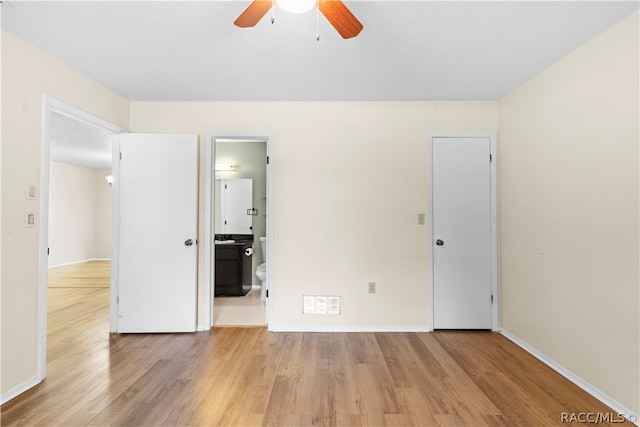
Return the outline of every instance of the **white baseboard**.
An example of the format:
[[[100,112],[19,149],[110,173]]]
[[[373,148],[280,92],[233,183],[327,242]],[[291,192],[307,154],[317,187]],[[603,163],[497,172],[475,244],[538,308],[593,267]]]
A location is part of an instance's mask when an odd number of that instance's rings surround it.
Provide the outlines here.
[[[67,266],[79,264],[92,261],[110,261],[110,258],[90,258],[92,259],[88,259],[79,261],[67,262],[69,263],[64,263],[53,265],[48,266],[48,269],[52,269]]]
[[[274,326],[269,330],[275,332],[429,332],[427,325],[410,325],[388,326],[334,326],[326,325],[314,326],[286,325],[284,326]]]
[[[639,425],[639,415],[616,400],[567,369],[516,336],[501,328],[500,333],[514,343],[553,369],[561,375],[566,378],[603,403],[608,406],[617,413],[625,416],[629,421],[637,426]]]
[[[41,381],[38,376],[34,376],[28,380],[10,389],[3,393],[0,397],[0,405],[2,405],[14,398],[30,389],[35,386],[39,384]]]

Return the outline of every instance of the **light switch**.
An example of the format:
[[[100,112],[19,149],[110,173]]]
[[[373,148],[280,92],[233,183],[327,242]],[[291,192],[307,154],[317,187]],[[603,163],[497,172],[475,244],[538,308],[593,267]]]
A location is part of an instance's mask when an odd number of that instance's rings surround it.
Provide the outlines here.
[[[25,199],[30,200],[37,200],[37,186],[33,184],[26,184],[25,189]]]
[[[25,227],[28,228],[34,228],[36,225],[36,214],[33,212],[27,212],[25,215]]]

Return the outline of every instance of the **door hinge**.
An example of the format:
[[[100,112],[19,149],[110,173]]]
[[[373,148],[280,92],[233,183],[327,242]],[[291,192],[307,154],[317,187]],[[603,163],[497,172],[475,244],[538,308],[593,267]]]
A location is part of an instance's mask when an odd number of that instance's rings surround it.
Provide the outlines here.
[[[266,159],[266,163],[269,164],[269,156],[267,156]]]
[[[490,154],[489,158],[490,156],[490,162],[492,162],[492,154]]]
[[[266,292],[266,296],[268,299],[269,295],[269,289],[267,289]]]
[[[120,152],[119,155],[119,159],[122,160],[122,152]]]
[[[50,255],[50,249],[48,246],[47,251],[47,255]]]
[[[491,304],[495,303],[494,302],[494,296],[492,293],[491,298]]]

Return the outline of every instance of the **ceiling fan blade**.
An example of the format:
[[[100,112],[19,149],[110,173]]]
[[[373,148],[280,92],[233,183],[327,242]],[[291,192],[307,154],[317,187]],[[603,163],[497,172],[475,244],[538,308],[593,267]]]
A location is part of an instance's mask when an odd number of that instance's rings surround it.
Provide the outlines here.
[[[269,10],[272,6],[272,0],[254,0],[245,10],[234,22],[235,25],[242,28],[251,27],[255,26],[260,20]]]
[[[346,39],[357,36],[363,28],[363,26],[360,22],[342,2],[341,0],[318,0],[318,8],[326,18],[342,37]]]

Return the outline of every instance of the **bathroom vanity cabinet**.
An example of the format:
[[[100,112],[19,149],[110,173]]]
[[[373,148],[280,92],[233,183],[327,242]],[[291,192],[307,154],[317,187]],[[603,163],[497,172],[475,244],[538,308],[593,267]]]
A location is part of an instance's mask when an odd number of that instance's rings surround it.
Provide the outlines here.
[[[216,243],[215,248],[215,296],[243,296],[247,294],[252,286],[253,273],[252,268],[252,249],[253,239],[249,240],[229,239],[230,240],[236,240],[232,243]]]

